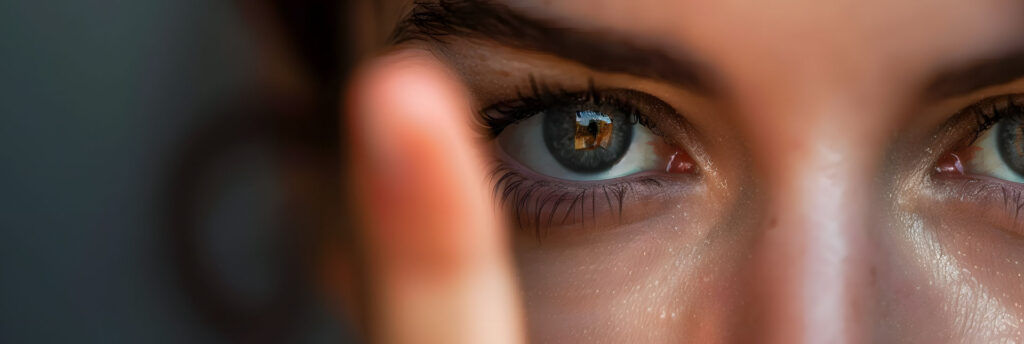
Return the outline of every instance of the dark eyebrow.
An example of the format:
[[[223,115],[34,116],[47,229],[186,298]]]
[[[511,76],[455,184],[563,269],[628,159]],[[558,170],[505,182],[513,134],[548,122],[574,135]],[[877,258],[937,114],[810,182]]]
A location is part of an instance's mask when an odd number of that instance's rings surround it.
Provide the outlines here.
[[[1024,49],[1010,53],[978,60],[970,63],[955,67],[939,74],[925,89],[927,99],[940,99],[967,94],[983,88],[1007,83],[1024,77]]]
[[[528,17],[504,5],[485,0],[442,0],[417,2],[411,12],[398,25],[391,38],[393,44],[416,40],[431,41],[447,43],[450,37],[468,37],[485,39],[511,47],[551,54],[575,61],[598,71],[616,73],[624,73],[674,83],[699,93],[710,94],[715,90],[708,68],[690,58],[639,44],[636,40],[625,39],[612,32],[584,31]]]

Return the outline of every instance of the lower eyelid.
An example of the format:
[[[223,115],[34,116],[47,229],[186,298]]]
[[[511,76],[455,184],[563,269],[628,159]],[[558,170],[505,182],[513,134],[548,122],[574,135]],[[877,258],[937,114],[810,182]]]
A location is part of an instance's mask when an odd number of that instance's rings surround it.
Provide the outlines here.
[[[512,166],[502,161],[497,161],[492,171],[492,180],[494,197],[506,210],[515,226],[521,229],[536,231],[539,237],[554,227],[569,226],[579,226],[585,228],[594,228],[603,223],[623,224],[644,218],[629,216],[632,203],[653,200],[673,194],[665,187],[674,182],[675,177],[652,173],[644,173],[616,179],[597,182],[582,182],[557,180]]]
[[[983,220],[993,226],[1024,238],[1024,185],[984,176],[943,176],[933,178],[931,183],[933,191],[928,195],[937,202],[952,203],[954,211],[952,215],[969,216]]]

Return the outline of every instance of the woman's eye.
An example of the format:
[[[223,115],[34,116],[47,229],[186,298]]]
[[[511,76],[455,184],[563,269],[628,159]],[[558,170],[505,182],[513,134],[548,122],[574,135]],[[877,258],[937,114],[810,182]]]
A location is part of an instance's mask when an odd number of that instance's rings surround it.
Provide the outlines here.
[[[613,179],[647,171],[658,171],[683,174],[693,168],[693,163],[685,153],[668,147],[662,138],[643,125],[632,111],[613,104],[597,104],[590,101],[549,106],[526,118],[504,128],[496,138],[497,144],[508,157],[530,170],[554,178],[577,181],[592,181]]]
[[[1024,183],[1024,102],[1017,98],[1002,98],[996,100],[979,110],[987,113],[980,114],[981,118],[988,118],[996,121],[979,134],[978,138],[972,146],[953,155],[956,160],[952,166],[947,168],[957,168],[956,163],[959,162],[963,173],[990,177],[1018,183]]]

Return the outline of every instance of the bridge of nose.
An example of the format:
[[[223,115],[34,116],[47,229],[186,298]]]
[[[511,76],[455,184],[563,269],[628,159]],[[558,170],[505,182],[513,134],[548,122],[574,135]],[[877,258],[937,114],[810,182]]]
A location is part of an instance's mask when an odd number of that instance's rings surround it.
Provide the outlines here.
[[[759,341],[794,343],[866,342],[870,331],[867,320],[870,304],[872,260],[871,201],[878,190],[874,184],[877,164],[884,151],[883,140],[877,136],[877,126],[887,124],[872,121],[863,111],[880,111],[843,103],[819,102],[761,109],[755,133],[751,133],[753,156],[763,158],[755,160],[755,178],[765,192],[764,220],[755,230],[751,263],[753,321],[757,324]]]

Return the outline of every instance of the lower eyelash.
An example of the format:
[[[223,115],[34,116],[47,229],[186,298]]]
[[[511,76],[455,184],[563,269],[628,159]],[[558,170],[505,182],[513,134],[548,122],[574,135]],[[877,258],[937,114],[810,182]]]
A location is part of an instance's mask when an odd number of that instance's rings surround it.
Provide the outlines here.
[[[942,183],[957,183],[955,184],[946,184],[952,187],[947,189],[949,193],[942,197],[949,197],[980,206],[979,211],[994,210],[991,206],[996,205],[1003,206],[997,213],[1010,215],[1007,219],[1011,221],[1014,232],[1024,234],[1024,225],[1021,221],[1024,214],[1024,189],[1007,184],[1008,182],[1000,181],[989,178],[965,177],[957,177],[953,178],[943,178]]]
[[[636,186],[661,187],[662,182],[650,177],[641,177],[637,179],[607,184],[596,184],[584,186],[555,181],[539,180],[527,177],[502,162],[496,162],[491,174],[493,185],[493,195],[509,213],[517,229],[533,229],[538,240],[544,239],[552,225],[565,225],[578,220],[580,227],[589,223],[596,226],[599,202],[607,204],[609,210],[617,212],[617,217],[621,220],[622,213],[627,194],[633,191]]]
[[[1022,231],[1021,216],[1024,209],[1024,191],[1019,189],[1003,185],[999,185],[995,183],[986,183],[987,185],[980,184],[973,186],[972,191],[975,197],[988,198],[1001,201],[1006,214],[1012,214],[1011,222],[1013,225],[1014,232],[1020,233]]]

